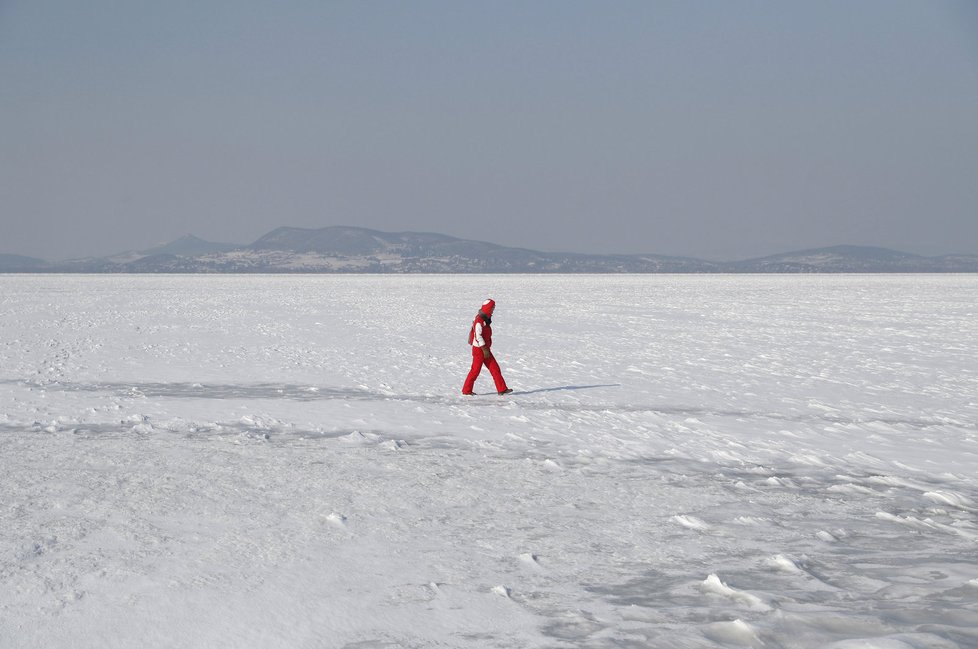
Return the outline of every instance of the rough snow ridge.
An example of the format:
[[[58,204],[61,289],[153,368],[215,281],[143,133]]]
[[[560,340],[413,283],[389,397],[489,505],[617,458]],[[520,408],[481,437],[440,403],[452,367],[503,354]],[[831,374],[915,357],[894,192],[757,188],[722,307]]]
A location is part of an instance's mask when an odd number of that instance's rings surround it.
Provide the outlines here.
[[[722,597],[727,599],[737,604],[754,610],[763,611],[770,611],[771,607],[760,598],[752,594],[735,589],[722,582],[716,574],[711,574],[707,578],[701,585],[701,590],[705,593]]]

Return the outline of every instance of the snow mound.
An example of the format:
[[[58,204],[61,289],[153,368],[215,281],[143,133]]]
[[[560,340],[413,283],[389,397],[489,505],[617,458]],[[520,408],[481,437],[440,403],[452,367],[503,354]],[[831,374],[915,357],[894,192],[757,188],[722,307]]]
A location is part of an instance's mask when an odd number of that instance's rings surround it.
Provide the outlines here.
[[[727,622],[721,622],[710,624],[703,628],[703,632],[706,637],[716,642],[727,645],[746,647],[761,647],[765,646],[754,627],[740,619]]]
[[[710,532],[713,527],[701,519],[690,515],[677,515],[672,517],[672,520],[684,527],[689,529],[701,532]]]
[[[717,574],[710,574],[700,585],[701,591],[707,594],[719,596],[737,604],[758,611],[771,611],[771,607],[760,598],[752,594],[732,588],[722,582]]]

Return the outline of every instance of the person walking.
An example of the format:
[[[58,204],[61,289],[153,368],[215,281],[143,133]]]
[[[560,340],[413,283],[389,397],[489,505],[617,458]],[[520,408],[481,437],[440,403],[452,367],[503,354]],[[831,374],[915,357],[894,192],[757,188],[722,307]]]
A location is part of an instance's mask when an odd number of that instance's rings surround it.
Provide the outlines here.
[[[469,333],[468,341],[472,352],[472,365],[462,389],[462,395],[473,395],[474,384],[484,365],[488,368],[492,377],[498,394],[502,395],[510,393],[514,390],[507,387],[499,366],[491,351],[492,339],[491,318],[495,308],[495,303],[493,299],[486,299],[475,317]]]

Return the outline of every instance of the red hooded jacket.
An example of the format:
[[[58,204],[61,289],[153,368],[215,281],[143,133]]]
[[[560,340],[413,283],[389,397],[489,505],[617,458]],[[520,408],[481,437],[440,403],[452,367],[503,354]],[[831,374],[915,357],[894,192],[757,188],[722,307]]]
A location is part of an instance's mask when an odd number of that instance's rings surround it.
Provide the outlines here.
[[[491,299],[484,302],[480,310],[476,315],[469,333],[468,341],[471,346],[478,347],[484,347],[491,348],[492,340],[491,317],[496,303]]]

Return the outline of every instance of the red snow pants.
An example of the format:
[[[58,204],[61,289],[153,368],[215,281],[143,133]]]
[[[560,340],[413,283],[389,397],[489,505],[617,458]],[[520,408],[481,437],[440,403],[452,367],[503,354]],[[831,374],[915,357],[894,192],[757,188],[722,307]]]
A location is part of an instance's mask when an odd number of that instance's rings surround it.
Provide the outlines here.
[[[473,392],[474,384],[484,364],[488,368],[494,381],[497,392],[502,392],[508,389],[504,380],[499,366],[494,356],[488,359],[485,358],[483,351],[480,347],[472,346],[472,366],[463,386],[462,392],[466,394]]]

